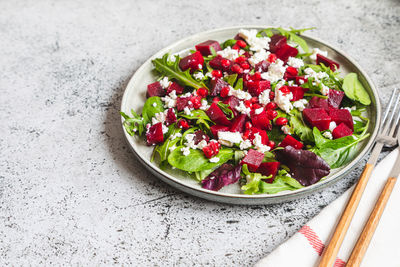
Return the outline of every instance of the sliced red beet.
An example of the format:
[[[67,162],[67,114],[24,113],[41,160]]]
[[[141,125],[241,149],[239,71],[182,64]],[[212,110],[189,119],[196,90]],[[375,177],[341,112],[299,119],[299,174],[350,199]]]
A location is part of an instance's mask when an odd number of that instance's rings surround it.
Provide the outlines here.
[[[324,110],[328,112],[329,110],[328,103],[327,99],[320,98],[320,97],[315,96],[311,98],[307,106],[309,108],[313,108],[311,109],[318,108],[323,108]]]
[[[203,57],[199,51],[196,51],[196,52],[181,59],[179,63],[179,67],[184,71],[190,68],[192,70],[190,71],[198,70],[202,68],[204,62],[204,58]]]
[[[152,125],[149,129],[146,134],[147,143],[148,145],[152,145],[162,143],[164,138],[163,137],[162,124],[160,121],[159,123]]]
[[[261,175],[269,177],[268,176],[272,175],[272,177],[271,178],[266,180],[266,182],[271,183],[272,183],[278,171],[280,164],[280,162],[264,162],[263,164],[262,162],[257,170],[257,172],[263,174]]]
[[[177,98],[176,107],[178,111],[183,111],[185,107],[192,108],[193,108],[193,104],[190,101],[191,97],[179,97]]]
[[[291,146],[297,149],[301,149],[303,147],[303,143],[300,142],[290,135],[286,135],[286,136],[279,145],[281,147]]]
[[[216,57],[209,62],[210,68],[211,66],[214,70],[215,69],[223,71],[229,71],[232,64],[233,64],[232,61],[225,59],[222,56],[218,55]],[[229,64],[224,65],[223,62],[228,62]]]
[[[329,129],[329,125],[332,120],[331,118],[325,110],[326,109],[320,108],[316,108],[310,109],[308,108],[303,110],[303,115],[305,122],[309,124],[312,127],[316,127],[321,131],[323,131]]]
[[[264,60],[256,64],[254,69],[255,69],[256,72],[267,72],[270,64],[271,63],[266,60]]]
[[[247,116],[245,114],[241,114],[236,117],[235,118],[232,122],[232,124],[229,130],[229,131],[234,132],[238,132],[243,133],[244,131],[244,127],[246,120]]]
[[[202,130],[199,130],[194,133],[194,135],[195,135],[193,139],[195,145],[196,145],[202,141],[203,140],[205,140],[207,143],[210,139],[209,136],[205,134]]]
[[[221,131],[228,131],[229,129],[229,127],[222,125],[214,125],[210,127],[210,129],[214,137],[217,138],[218,136],[218,132]]]
[[[276,34],[271,37],[271,42],[270,40],[269,47],[271,52],[274,53],[281,48],[287,44],[287,38],[285,36]]]
[[[350,112],[346,109],[332,109],[332,107],[329,111],[329,114],[332,120],[333,121],[338,125],[342,123],[346,124],[353,132],[354,128],[353,119]]]
[[[288,66],[284,75],[284,79],[287,80],[295,80],[297,76],[298,72],[299,71],[295,68],[290,66],[289,67]]]
[[[295,48],[287,44],[286,44],[275,52],[276,56],[280,59],[285,62],[287,61],[289,57],[294,57],[298,54],[298,50]]]
[[[166,119],[165,121],[167,126],[168,126],[176,122],[177,120],[177,118],[173,108],[169,108],[167,112]]]
[[[223,100],[223,103],[228,105],[229,107],[233,112],[235,117],[240,113],[235,108],[239,105],[240,101],[237,97],[233,96],[229,96]]]
[[[293,96],[294,97],[290,100],[292,101],[296,101],[303,98],[304,97],[304,93],[308,91],[309,90],[308,88],[304,88],[297,86],[288,86],[289,90],[292,92]]]
[[[225,81],[223,79],[217,78],[216,79],[212,79],[210,83],[210,95],[213,96],[218,96],[223,88],[225,87],[229,87],[229,84]]]
[[[213,121],[217,124],[226,125],[224,126],[229,126],[231,125],[231,121],[228,120],[226,116],[223,112],[217,105],[216,103],[212,103],[210,107],[206,112],[207,114],[210,118]]]
[[[245,84],[247,88],[249,93],[253,96],[258,96],[264,91],[267,89],[270,89],[270,81],[265,80],[261,80],[259,81],[249,81],[245,82]]]
[[[154,96],[164,96],[166,95],[166,91],[165,90],[161,85],[159,82],[155,82],[153,83],[152,83],[147,86],[147,90],[146,97],[148,98]]]
[[[349,136],[353,134],[353,132],[345,123],[341,123],[332,131],[332,135],[334,139],[337,139],[342,137]]]
[[[264,110],[259,114],[255,114],[251,116],[251,119],[253,126],[257,127],[257,128],[265,130],[266,129],[270,130],[271,123],[269,119],[265,110]]]
[[[342,100],[344,96],[344,92],[342,91],[335,90],[330,88],[328,98],[328,103],[329,107],[334,108],[339,108]]]
[[[264,145],[266,145],[268,143],[269,139],[266,131],[264,130],[259,129],[255,127],[252,127],[250,131],[249,138],[249,140],[253,142],[254,139],[256,134],[260,135],[261,139],[261,143]]]
[[[167,89],[167,92],[166,93],[168,94],[175,90],[177,95],[182,94],[184,89],[182,86],[175,82],[171,82]]]
[[[219,42],[214,40],[208,40],[206,41],[201,43],[195,46],[196,50],[200,52],[203,56],[207,56],[212,54],[212,50],[213,48],[215,52],[220,51],[221,49]]]
[[[242,165],[247,164],[248,169],[252,172],[255,172],[258,168],[262,162],[264,158],[264,153],[262,153],[252,149],[250,149],[247,154],[240,163]]]
[[[322,55],[318,54],[317,53],[316,61],[317,65],[321,64],[322,63],[326,66],[330,68],[333,71],[338,70],[340,66],[339,63],[336,62]]]

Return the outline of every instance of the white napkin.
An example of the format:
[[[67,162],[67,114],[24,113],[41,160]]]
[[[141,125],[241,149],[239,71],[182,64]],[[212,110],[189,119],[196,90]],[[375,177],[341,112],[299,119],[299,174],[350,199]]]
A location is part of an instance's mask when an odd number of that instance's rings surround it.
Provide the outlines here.
[[[325,244],[333,231],[349,197],[354,187],[354,186],[325,208],[293,236],[256,264],[256,267],[283,267],[290,266],[303,267],[317,266],[320,256]],[[361,266],[366,267],[370,266],[372,267],[381,266],[383,267],[400,266],[400,244],[396,242],[400,239],[400,180],[396,184],[363,260]],[[395,149],[375,167],[369,181],[340,250],[334,266],[339,267],[344,266],[364,226],[385,183],[399,153],[399,149]]]

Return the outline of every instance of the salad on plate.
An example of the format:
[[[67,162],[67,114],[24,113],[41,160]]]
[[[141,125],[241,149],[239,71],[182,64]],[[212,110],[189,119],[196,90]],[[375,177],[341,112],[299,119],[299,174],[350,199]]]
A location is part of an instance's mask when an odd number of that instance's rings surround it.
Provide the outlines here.
[[[133,110],[130,115],[120,112],[124,119],[123,125],[128,134],[143,137],[143,141],[154,148],[151,160],[157,162],[161,169],[179,169],[200,183],[203,188],[215,191],[232,184],[239,185],[243,194],[273,194],[289,190],[296,190],[316,183],[330,174],[331,170],[342,166],[351,160],[359,142],[367,138],[369,121],[366,115],[366,108],[372,100],[355,73],[348,73],[343,77],[340,72],[340,64],[330,58],[328,52],[315,48],[310,48],[301,35],[306,29],[268,28],[260,31],[243,29],[230,39],[221,42],[206,39],[184,55],[167,54],[152,61],[159,78],[147,86],[147,98],[140,114]]]

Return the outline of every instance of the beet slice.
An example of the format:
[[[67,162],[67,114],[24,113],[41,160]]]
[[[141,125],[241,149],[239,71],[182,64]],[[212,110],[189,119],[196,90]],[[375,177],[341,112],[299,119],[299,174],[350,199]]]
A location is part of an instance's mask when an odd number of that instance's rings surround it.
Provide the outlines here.
[[[317,66],[318,65],[322,63],[326,66],[328,67],[333,71],[334,71],[340,68],[340,67],[339,63],[336,62],[320,54],[317,54],[316,59]]]
[[[211,67],[218,70],[229,72],[230,70],[231,65],[233,64],[232,61],[228,60],[229,59],[224,59],[222,56],[218,55],[216,57],[209,62],[210,67]],[[229,64],[224,65],[222,64],[222,60],[224,60],[228,62]]]
[[[334,139],[336,139],[347,136],[351,136],[353,133],[353,132],[345,123],[341,123],[332,131],[332,135]]]
[[[333,90],[335,89],[331,89],[329,90],[328,101],[328,106],[331,108],[335,108],[335,109],[339,108],[342,101],[345,93],[343,91]]]
[[[287,86],[289,90],[290,90],[293,95],[293,99],[292,97],[291,101],[296,101],[303,98],[304,97],[304,93],[308,91],[309,90],[308,88],[304,88],[297,86]]]
[[[321,131],[323,131],[329,129],[329,125],[332,120],[331,118],[325,110],[326,109],[320,108],[316,108],[310,109],[308,108],[303,110],[303,117],[306,123],[308,124],[312,127],[316,127]]]
[[[290,135],[286,135],[286,136],[279,145],[281,147],[291,146],[297,149],[301,149],[303,147],[303,143],[300,142]]]
[[[269,119],[265,110],[264,110],[259,114],[255,114],[251,116],[251,119],[253,126],[257,127],[257,128],[265,130],[265,129],[269,130],[271,127],[271,123]]]
[[[155,96],[164,96],[166,95],[166,91],[165,90],[161,85],[159,82],[155,82],[150,84],[147,86],[147,91],[146,96],[147,98]]]
[[[303,186],[308,186],[316,183],[322,178],[326,176],[330,173],[330,167],[322,158],[318,156],[313,152],[306,150],[302,150],[294,148],[290,146],[286,146],[285,149],[276,151],[277,156],[279,161],[283,164],[287,165],[290,169],[289,174],[294,178],[300,182]]]
[[[167,92],[166,93],[168,94],[175,90],[176,91],[176,95],[182,94],[184,89],[182,86],[175,82],[171,82],[167,89]]]
[[[254,69],[255,69],[256,72],[267,72],[270,65],[270,62],[266,61],[268,60],[264,60],[256,64]]]
[[[287,61],[289,57],[294,57],[298,54],[298,50],[295,48],[287,44],[277,50],[275,53],[278,58],[285,62]]]
[[[169,108],[167,112],[165,123],[166,123],[166,126],[168,126],[176,122],[177,120],[177,118],[173,108]]]
[[[177,98],[176,107],[178,111],[183,111],[185,107],[193,108],[193,105],[191,101],[190,102],[191,97],[179,97]]]
[[[224,126],[229,126],[231,125],[231,121],[228,120],[226,116],[223,112],[217,105],[216,103],[212,103],[210,107],[206,112],[207,114],[210,118],[213,121],[217,124],[226,125]]]
[[[327,99],[320,98],[320,97],[315,96],[311,98],[307,106],[309,108],[313,108],[311,109],[318,108],[322,108],[326,111],[329,112],[329,108]]]
[[[218,78],[214,79],[212,79],[210,83],[210,94],[211,96],[215,96],[219,95],[223,87],[229,87],[229,83],[228,83],[222,79]]]
[[[207,56],[212,54],[212,50],[213,48],[215,52],[220,51],[221,49],[219,42],[214,40],[208,40],[206,41],[201,43],[195,46],[196,50],[200,52],[203,56]]]
[[[195,135],[193,139],[195,145],[196,145],[202,141],[203,140],[205,140],[207,143],[210,139],[209,136],[205,134],[202,130],[199,130],[194,133],[194,135]]]
[[[272,175],[273,176],[269,179],[265,180],[266,182],[271,183],[272,183],[278,171],[280,164],[280,162],[263,162],[265,163],[261,163],[257,170],[257,172],[262,174],[263,175],[268,177],[268,176]]]
[[[329,111],[329,114],[332,120],[333,121],[338,125],[342,123],[346,124],[348,128],[349,127],[353,132],[354,128],[353,119],[351,113],[346,109],[335,109],[331,108]]]
[[[245,82],[247,88],[249,93],[253,96],[255,96],[257,97],[264,91],[271,88],[270,81],[265,80],[262,80],[258,81],[249,81]]]
[[[274,53],[278,50],[282,48],[283,46],[287,45],[287,39],[285,36],[277,34],[276,34],[272,36],[269,44],[269,48],[272,53]]]
[[[147,144],[150,145],[158,144],[163,142],[164,138],[163,137],[162,124],[160,121],[159,123],[152,125],[148,130],[146,134]]]
[[[232,111],[235,117],[238,116],[239,112],[236,109],[237,105],[238,107],[240,103],[240,101],[237,97],[233,96],[226,97],[223,101],[224,104],[227,104]]]
[[[197,70],[202,69],[202,67],[204,62],[204,58],[203,57],[199,51],[196,51],[196,52],[181,59],[179,63],[179,67],[184,71],[190,68],[192,72],[193,71]]]
[[[234,132],[238,132],[243,133],[244,131],[244,127],[246,120],[247,116],[245,114],[241,114],[236,117],[235,118],[232,122],[232,124],[229,130],[229,131]]]
[[[217,138],[218,136],[218,132],[221,131],[228,131],[229,129],[229,127],[222,125],[212,125],[214,126],[210,126],[210,129],[214,137]]]
[[[298,70],[296,68],[289,66],[289,68],[288,66],[284,75],[284,79],[287,80],[295,80],[298,74]]]
[[[265,145],[268,143],[269,139],[266,131],[253,126],[251,129],[250,136],[249,134],[249,138],[253,143],[254,137],[255,139],[255,134],[259,134],[260,135],[262,144]]]
[[[262,153],[252,149],[250,149],[247,154],[240,163],[242,165],[247,164],[248,169],[252,172],[255,172],[258,168],[262,162],[262,161],[264,158],[264,153]]]

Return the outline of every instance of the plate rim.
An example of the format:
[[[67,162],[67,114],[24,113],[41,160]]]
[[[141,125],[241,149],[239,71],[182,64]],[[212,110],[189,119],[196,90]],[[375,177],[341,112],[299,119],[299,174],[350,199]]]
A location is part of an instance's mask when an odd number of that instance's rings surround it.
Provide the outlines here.
[[[227,202],[223,199],[237,199],[246,201],[263,200],[273,203],[289,200],[313,193],[326,187],[336,182],[353,168],[368,152],[371,148],[374,142],[381,124],[381,106],[379,94],[372,80],[358,63],[350,56],[341,50],[322,40],[316,37],[310,36],[306,34],[302,34],[302,36],[322,44],[332,50],[341,55],[348,61],[358,69],[359,73],[363,76],[370,87],[375,99],[376,112],[375,127],[371,134],[368,142],[355,158],[350,161],[346,166],[331,177],[325,180],[304,188],[292,191],[285,191],[281,193],[268,195],[268,194],[251,195],[228,193],[209,190],[189,184],[182,180],[162,170],[158,167],[153,165],[149,160],[141,156],[139,152],[135,149],[134,141],[135,137],[130,136],[125,130],[122,124],[123,120],[121,116],[121,124],[125,138],[134,154],[139,160],[143,164],[154,174],[169,184],[183,190],[182,187],[190,191],[195,191],[195,195],[204,198],[216,201]],[[264,29],[274,26],[254,25],[242,25],[238,26],[232,26],[219,28],[196,33],[181,39],[161,49],[155,53],[149,58],[134,72],[125,88],[121,102],[121,111],[126,111],[128,103],[127,99],[128,89],[132,87],[132,84],[135,77],[142,69],[154,59],[167,52],[174,47],[199,35],[205,35],[222,31],[245,29]]]

